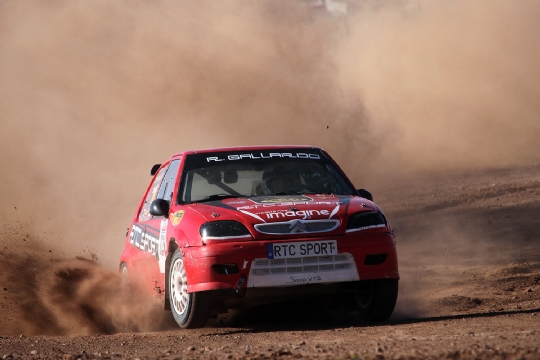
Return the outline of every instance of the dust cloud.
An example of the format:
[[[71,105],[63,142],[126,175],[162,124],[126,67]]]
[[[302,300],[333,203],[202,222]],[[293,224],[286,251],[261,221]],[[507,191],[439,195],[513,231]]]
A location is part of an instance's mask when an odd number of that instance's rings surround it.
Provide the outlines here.
[[[105,268],[114,272],[124,243],[124,232],[149,180],[149,168],[176,152],[194,148],[263,144],[310,144],[323,147],[333,155],[358,186],[377,189],[406,173],[498,166],[537,160],[540,143],[534,138],[539,134],[540,44],[536,40],[540,4],[533,2],[478,1],[473,3],[433,1],[377,2],[347,2],[347,12],[328,12],[321,1],[246,1],[226,2],[204,1],[152,2],[142,1],[92,2],[48,1],[3,1],[0,5],[0,170],[1,222],[17,231],[1,237],[2,253],[49,250],[67,260],[76,255],[95,254]],[[44,246],[31,245],[25,237],[39,239]]]
[[[130,290],[120,284],[122,280],[118,272],[111,272],[98,265],[92,256],[71,258],[55,253],[47,243],[47,238],[41,239],[29,234],[22,236],[20,228],[24,228],[26,224],[17,222],[17,226],[2,226],[2,245],[21,242],[21,247],[3,246],[0,267],[0,278],[2,286],[0,290],[0,334],[13,336],[88,334],[109,334],[121,332],[152,331],[167,329],[172,327],[172,321],[163,310],[163,303],[135,283],[128,284]]]
[[[336,46],[335,57],[341,85],[351,92],[360,94],[372,124],[386,140],[379,154],[381,163],[388,167],[390,173],[400,170],[417,172],[506,166],[531,161],[538,161],[540,126],[540,68],[536,65],[540,59],[540,45],[536,35],[540,29],[537,19],[540,9],[539,2],[474,1],[469,2],[426,1],[405,1],[402,6],[380,5],[369,10],[361,8],[350,17],[351,26],[348,36]]]
[[[331,144],[340,143],[337,153],[351,152],[359,147],[370,153],[370,137],[350,130],[365,123],[361,101],[340,91],[333,77],[334,71],[330,54],[325,49],[328,43],[339,40],[340,34],[330,31],[337,26],[326,11],[302,2],[180,2],[176,3],[118,2],[60,2],[28,3],[4,2],[1,14],[3,23],[0,67],[2,74],[0,112],[2,116],[2,212],[9,218],[32,219],[39,234],[46,234],[66,252],[76,252],[88,247],[96,252],[104,263],[114,268],[123,245],[124,231],[148,181],[150,166],[181,150],[219,146],[281,143],[322,145],[331,150]]]

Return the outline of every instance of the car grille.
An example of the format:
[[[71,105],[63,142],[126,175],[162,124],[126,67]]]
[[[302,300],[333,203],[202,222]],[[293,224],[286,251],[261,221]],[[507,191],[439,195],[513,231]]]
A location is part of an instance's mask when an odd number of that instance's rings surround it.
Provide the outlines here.
[[[266,234],[283,234],[306,233],[315,233],[328,232],[334,230],[339,226],[340,222],[339,220],[300,220],[298,219],[285,222],[270,223],[258,224],[254,226],[258,232]]]
[[[295,274],[319,272],[329,272],[349,270],[354,266],[354,259],[352,255],[348,253],[342,253],[337,255],[305,257],[301,258],[275,259],[266,259],[264,258],[254,259],[251,267],[250,276],[267,276],[283,274]]]

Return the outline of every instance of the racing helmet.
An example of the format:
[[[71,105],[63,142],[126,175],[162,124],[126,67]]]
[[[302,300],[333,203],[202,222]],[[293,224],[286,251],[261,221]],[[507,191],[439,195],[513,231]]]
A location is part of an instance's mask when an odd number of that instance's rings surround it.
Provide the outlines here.
[[[262,184],[262,191],[264,195],[274,195],[281,192],[294,191],[295,184],[297,183],[293,174],[284,167],[280,166],[271,170],[267,170],[263,173]]]

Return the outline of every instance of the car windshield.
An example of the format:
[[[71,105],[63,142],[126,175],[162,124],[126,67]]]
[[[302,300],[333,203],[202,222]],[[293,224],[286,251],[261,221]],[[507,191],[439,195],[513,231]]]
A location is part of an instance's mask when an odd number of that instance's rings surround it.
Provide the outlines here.
[[[187,155],[178,196],[178,203],[184,203],[210,201],[234,197],[265,196],[299,194],[322,194],[351,195],[356,192],[320,150],[316,149],[278,149],[280,150],[241,152],[242,151],[228,152],[195,154]]]

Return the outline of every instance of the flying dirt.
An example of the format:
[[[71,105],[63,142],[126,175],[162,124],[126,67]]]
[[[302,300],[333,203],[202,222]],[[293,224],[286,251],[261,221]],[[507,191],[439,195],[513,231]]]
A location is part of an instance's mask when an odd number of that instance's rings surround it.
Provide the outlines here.
[[[304,1],[132,3],[5,1],[0,4],[0,181],[0,249],[0,355],[61,357],[65,355],[123,354],[159,357],[154,350],[179,357],[268,357],[429,356],[538,357],[538,334],[534,326],[539,308],[539,187],[540,45],[533,35],[539,33],[540,3],[479,1],[472,3],[432,1],[375,2],[341,1],[332,13],[324,2]],[[271,144],[307,144],[321,146],[334,156],[357,187],[369,189],[395,228],[401,273],[400,292],[395,316],[383,326],[368,326],[335,311],[332,323],[314,321],[312,315],[262,317],[253,313],[232,314],[194,332],[176,330],[151,298],[124,295],[119,289],[118,259],[133,212],[149,179],[148,168],[170,154],[190,148]]]

